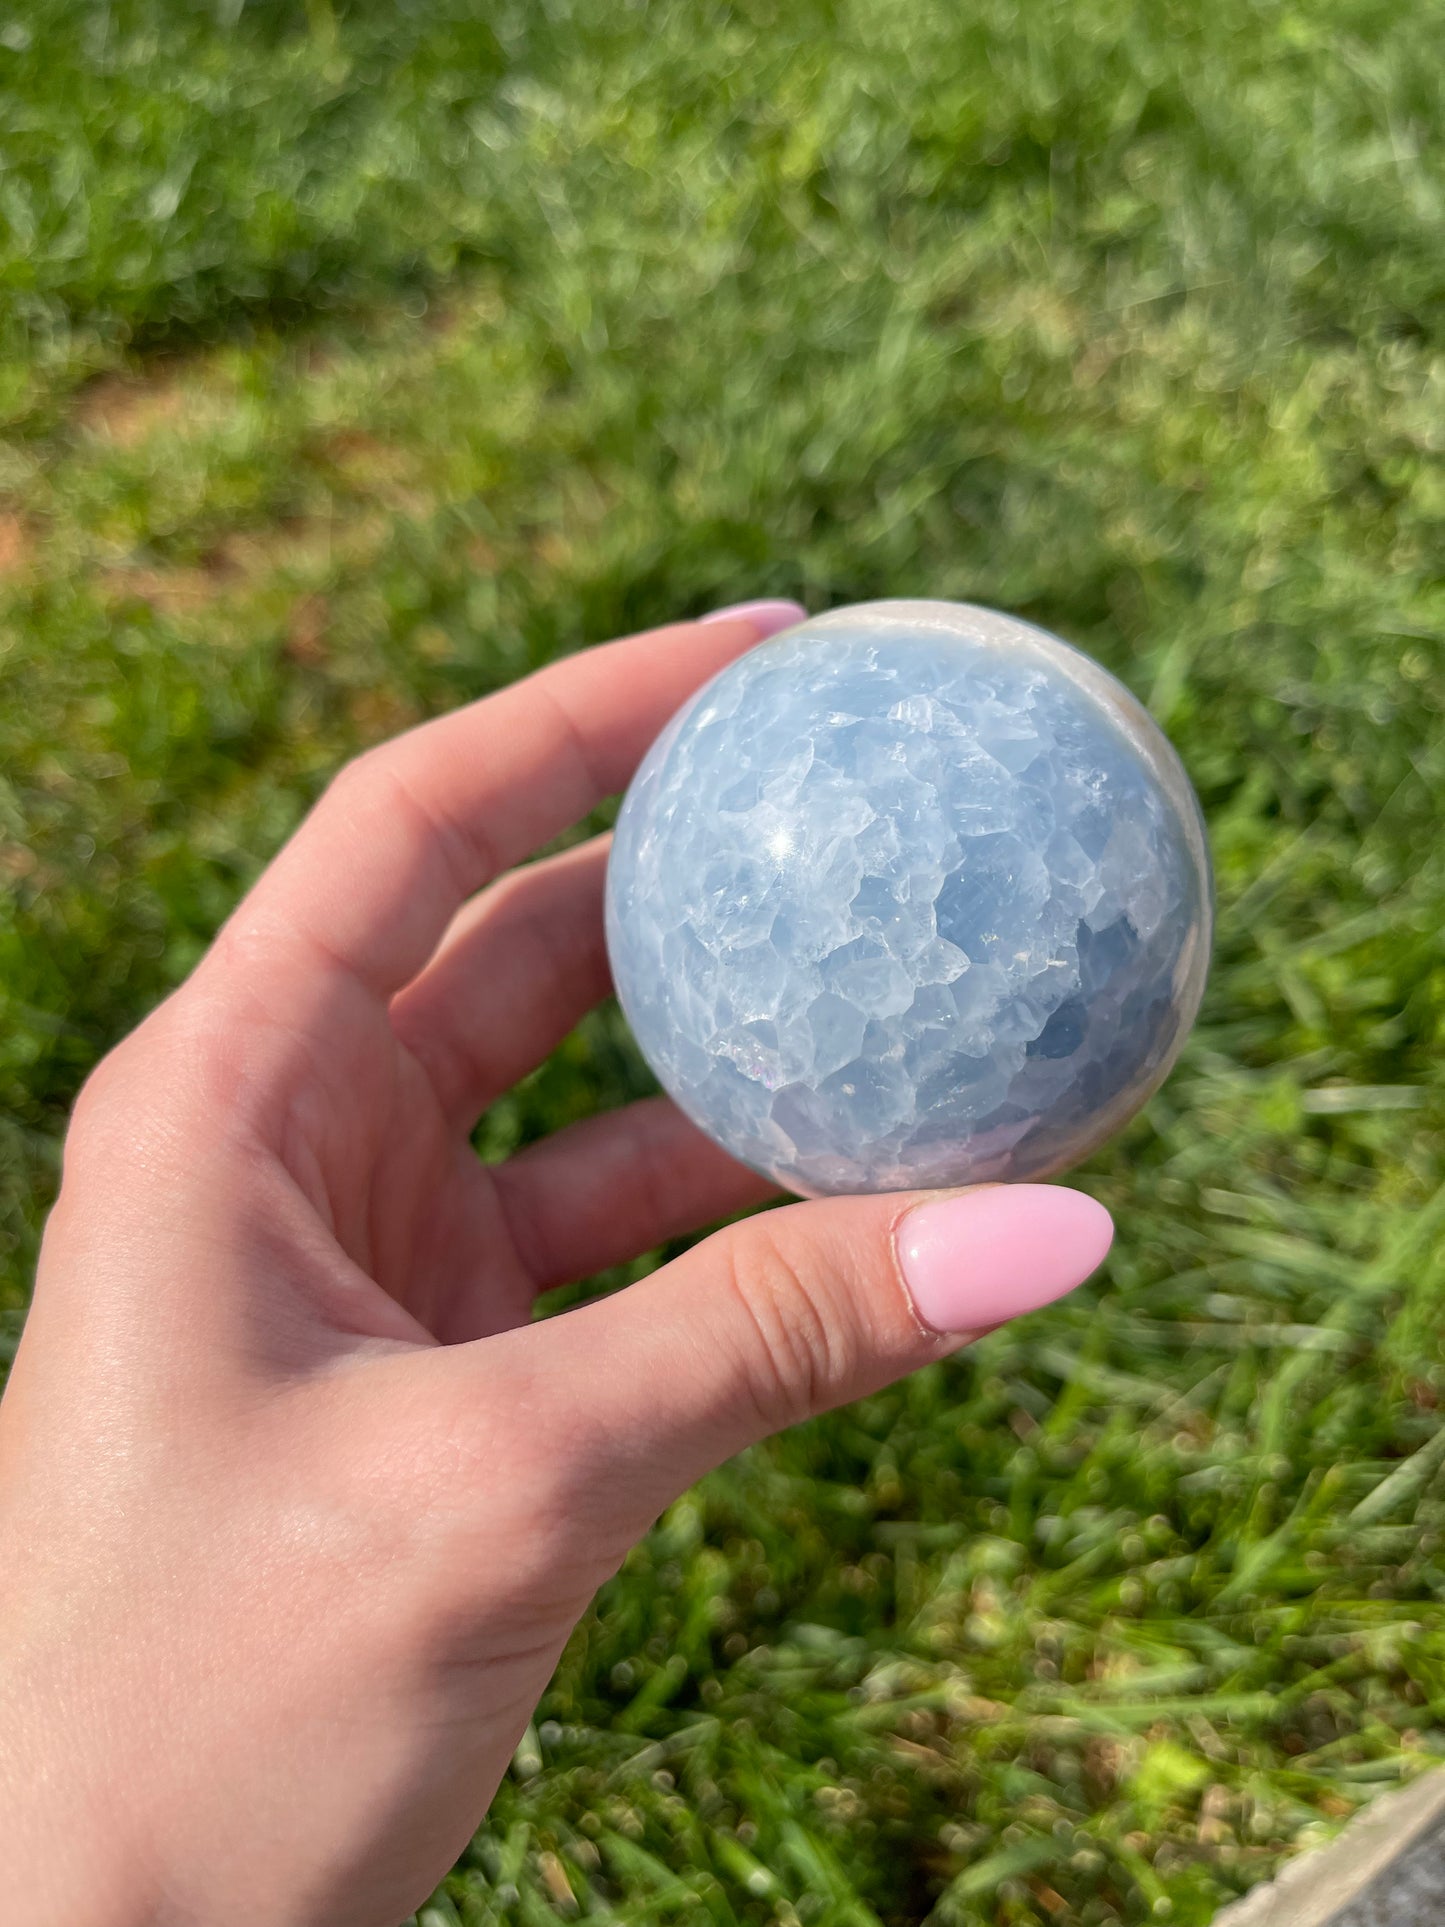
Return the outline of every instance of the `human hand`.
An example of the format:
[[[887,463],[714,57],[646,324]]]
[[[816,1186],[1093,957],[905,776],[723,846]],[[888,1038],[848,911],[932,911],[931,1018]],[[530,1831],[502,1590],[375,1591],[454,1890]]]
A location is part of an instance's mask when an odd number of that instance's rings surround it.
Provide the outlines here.
[[[27,1328],[0,1416],[0,1794],[9,1838],[0,1865],[0,1917],[20,1923],[391,1927],[429,1893],[477,1826],[577,1617],[632,1544],[687,1484],[750,1441],[889,1381],[1080,1282],[1103,1257],[1111,1233],[1103,1208],[1067,1190],[1029,1185],[923,1198],[895,1194],[798,1205],[736,1223],[631,1289],[543,1323],[529,1323],[533,1297],[765,1197],[766,1189],[659,1099],[589,1120],[490,1168],[469,1147],[474,1120],[609,990],[600,911],[606,839],[506,872],[624,783],[655,732],[691,691],[732,657],[802,612],[765,605],[586,651],[366,755],[346,769],[233,916],[192,978],[99,1066],[77,1103]]]

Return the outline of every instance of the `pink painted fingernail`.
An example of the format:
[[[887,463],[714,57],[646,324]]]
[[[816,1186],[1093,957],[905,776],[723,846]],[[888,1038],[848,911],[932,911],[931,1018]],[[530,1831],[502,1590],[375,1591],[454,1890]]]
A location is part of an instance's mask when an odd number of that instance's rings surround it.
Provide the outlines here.
[[[703,624],[744,617],[750,620],[760,641],[807,619],[807,611],[797,602],[786,599],[760,599],[718,609],[701,618]]]
[[[931,1201],[915,1208],[900,1221],[896,1236],[901,1272],[919,1318],[938,1333],[978,1333],[1048,1303],[1074,1289],[1100,1265],[1111,1245],[1114,1225],[1104,1207],[1083,1193],[1050,1185],[1002,1184]]]

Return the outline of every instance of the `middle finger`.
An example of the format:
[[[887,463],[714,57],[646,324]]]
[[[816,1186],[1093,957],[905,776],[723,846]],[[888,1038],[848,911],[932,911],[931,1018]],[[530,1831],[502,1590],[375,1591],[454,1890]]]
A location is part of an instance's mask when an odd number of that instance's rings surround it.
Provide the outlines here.
[[[537,1065],[611,989],[602,908],[610,836],[603,836],[511,872],[463,906],[427,967],[390,1002],[391,1021],[398,1038],[424,1066],[449,1123],[468,1131],[484,1109]]]

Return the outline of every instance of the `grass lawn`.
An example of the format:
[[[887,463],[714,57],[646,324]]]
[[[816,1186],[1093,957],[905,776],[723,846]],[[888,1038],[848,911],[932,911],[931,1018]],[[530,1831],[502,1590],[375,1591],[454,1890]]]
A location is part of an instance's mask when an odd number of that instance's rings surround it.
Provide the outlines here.
[[[965,596],[1019,611],[1094,651],[1148,701],[1185,756],[1213,826],[1222,928],[1204,1020],[1163,1095],[1081,1178],[1120,1219],[1115,1257],[1087,1291],[888,1393],[744,1456],[670,1511],[581,1626],[484,1830],[421,1919],[424,1927],[567,1920],[831,1927],[1196,1923],[1373,1793],[1445,1752],[1445,838],[1445,151],[1440,142],[1445,11],[1378,0],[1038,0],[673,0],[34,0],[0,20],[0,1315],[16,1335],[68,1104],[86,1069],[180,976],[336,765],[357,747],[610,633],[747,596]],[[600,1013],[479,1130],[488,1156],[645,1084],[616,1015]]]

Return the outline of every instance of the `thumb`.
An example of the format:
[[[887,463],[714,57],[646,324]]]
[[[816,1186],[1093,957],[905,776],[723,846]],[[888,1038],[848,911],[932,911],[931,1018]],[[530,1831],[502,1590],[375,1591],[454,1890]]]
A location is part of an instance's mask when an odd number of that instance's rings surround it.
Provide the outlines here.
[[[547,1383],[567,1402],[572,1447],[586,1458],[585,1483],[644,1525],[699,1476],[746,1445],[800,1420],[869,1393],[998,1325],[1067,1293],[1094,1271],[1109,1250],[1113,1227],[1106,1209],[1082,1193],[1047,1185],[1017,1184],[954,1193],[840,1198],[768,1211],[722,1230],[659,1272],[616,1295],[529,1329],[527,1337],[545,1349]]]

